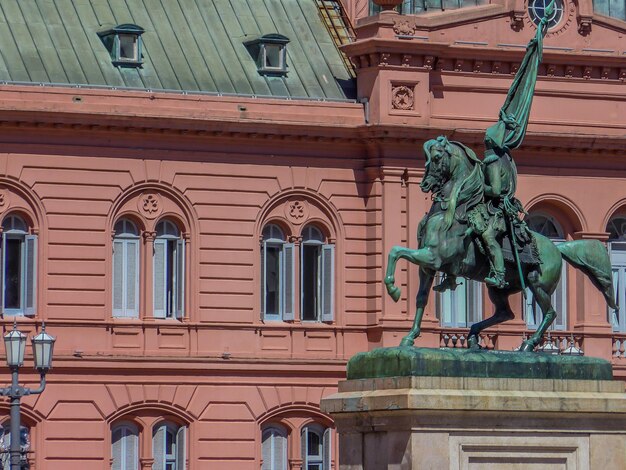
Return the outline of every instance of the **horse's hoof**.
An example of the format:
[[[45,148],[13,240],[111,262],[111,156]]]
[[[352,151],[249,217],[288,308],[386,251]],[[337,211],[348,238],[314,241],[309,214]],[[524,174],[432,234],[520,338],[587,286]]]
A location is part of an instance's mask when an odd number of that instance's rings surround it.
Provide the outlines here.
[[[467,341],[467,345],[468,349],[475,350],[479,350],[483,348],[480,346],[478,337],[475,335],[470,335]]]
[[[401,340],[400,345],[400,347],[412,347],[414,344],[414,339],[409,337],[405,337]]]
[[[521,352],[533,352],[536,346],[532,341],[525,340],[522,343],[519,350]]]
[[[388,293],[394,301],[394,302],[398,302],[398,299],[399,301],[401,294],[401,289],[395,286],[388,286],[387,289]]]

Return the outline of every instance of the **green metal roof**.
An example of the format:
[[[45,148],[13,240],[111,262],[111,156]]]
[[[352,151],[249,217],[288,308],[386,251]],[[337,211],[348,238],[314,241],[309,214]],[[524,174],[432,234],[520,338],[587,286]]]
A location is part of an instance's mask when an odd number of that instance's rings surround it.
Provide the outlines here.
[[[0,0],[0,81],[86,85],[207,92],[264,96],[339,99],[352,98],[354,83],[351,72],[338,49],[322,17],[317,0]],[[143,27],[143,64],[141,68],[116,67],[97,33],[103,29],[127,23]],[[270,33],[278,33],[288,37],[287,56],[288,73],[286,77],[264,76],[258,73],[255,61],[244,45],[247,40]]]

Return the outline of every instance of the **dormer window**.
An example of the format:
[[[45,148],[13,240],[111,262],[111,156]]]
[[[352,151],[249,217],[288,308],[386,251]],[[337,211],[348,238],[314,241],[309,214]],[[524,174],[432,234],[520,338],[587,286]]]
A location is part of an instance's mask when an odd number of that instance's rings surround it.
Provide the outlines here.
[[[276,33],[272,34],[268,34],[244,43],[257,65],[258,72],[263,75],[284,75],[287,73],[286,54],[286,46],[289,41],[288,37]]]
[[[138,67],[142,65],[142,43],[141,36],[144,32],[144,29],[134,24],[123,24],[98,33],[103,43],[109,52],[113,65],[121,67]]]

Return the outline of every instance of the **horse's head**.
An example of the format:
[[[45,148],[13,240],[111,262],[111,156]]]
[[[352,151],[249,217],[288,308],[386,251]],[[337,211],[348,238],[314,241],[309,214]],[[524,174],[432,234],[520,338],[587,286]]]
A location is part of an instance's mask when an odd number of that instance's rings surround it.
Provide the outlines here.
[[[445,183],[450,177],[450,166],[451,146],[446,137],[441,136],[436,139],[428,140],[423,146],[426,159],[425,172],[423,179],[420,186],[423,192],[431,192],[435,193],[439,192]]]

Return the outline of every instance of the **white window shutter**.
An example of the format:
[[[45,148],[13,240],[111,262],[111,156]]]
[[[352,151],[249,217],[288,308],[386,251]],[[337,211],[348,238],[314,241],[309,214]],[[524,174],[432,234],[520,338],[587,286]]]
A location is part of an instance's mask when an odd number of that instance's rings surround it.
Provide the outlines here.
[[[113,242],[113,270],[112,274],[113,280],[112,284],[113,294],[113,300],[112,311],[114,317],[120,317],[124,316],[124,255],[124,245],[123,241],[116,241]]]
[[[272,431],[267,431],[262,433],[262,463],[261,470],[272,470],[271,452],[272,452]]]
[[[166,267],[167,241],[164,239],[155,239],[154,244],[153,269],[153,289],[154,299],[153,303],[154,313],[154,317],[159,318],[166,318],[166,314],[167,302],[166,297],[167,293],[166,282]]]
[[[24,310],[24,314],[28,316],[33,316],[36,312],[36,301],[37,279],[37,235],[27,235],[25,238],[25,274],[24,278],[25,282],[24,290],[25,294]]]
[[[261,249],[261,275],[260,279],[261,295],[261,305],[260,316],[261,320],[264,320],[266,309],[266,280],[266,256],[267,242],[263,242]]]
[[[123,470],[137,470],[138,466],[138,434],[129,428],[125,429],[124,443],[125,453],[124,457],[125,461],[125,466]]]
[[[139,274],[139,240],[134,239],[125,241],[125,254],[126,266],[125,273],[126,277],[125,282],[125,303],[124,308],[126,317],[138,317],[138,306]]]
[[[112,444],[111,448],[112,456],[112,463],[111,470],[122,470],[122,446],[123,432],[121,428],[115,428],[112,433]]]
[[[332,451],[332,429],[328,428],[324,430],[323,439],[323,470],[331,470]]]
[[[302,470],[307,470],[308,466],[308,447],[307,443],[308,437],[308,428],[306,427],[302,429],[301,436],[301,452],[302,466]]]
[[[186,426],[182,426],[177,430],[176,443],[176,470],[186,470]]]
[[[175,317],[181,320],[184,316],[184,309],[185,299],[184,295],[185,289],[185,240],[177,240],[176,252],[175,281],[174,289],[176,297],[175,308]]]
[[[273,431],[272,448],[273,446],[272,453],[274,463],[272,467],[271,466],[272,470],[286,470],[286,438],[277,431]]]
[[[287,321],[294,320],[295,300],[295,244],[283,244],[283,274],[282,278],[283,282],[282,286],[283,290],[283,313],[282,317],[283,321]]]
[[[322,245],[322,251],[321,274],[321,321],[326,322],[330,322],[334,321],[334,253],[334,245]]]
[[[154,461],[153,465],[152,470],[165,470],[165,439],[166,425],[160,425],[153,434],[153,457]]]

